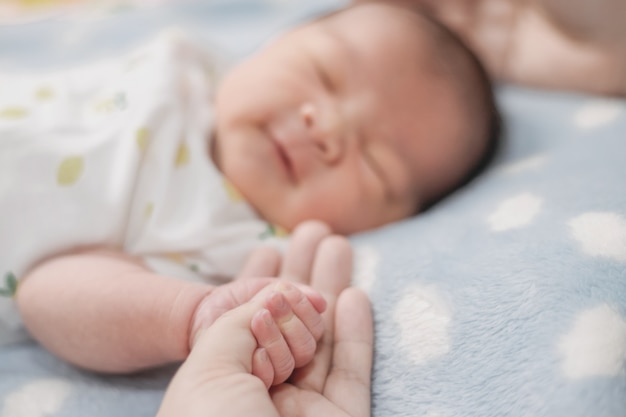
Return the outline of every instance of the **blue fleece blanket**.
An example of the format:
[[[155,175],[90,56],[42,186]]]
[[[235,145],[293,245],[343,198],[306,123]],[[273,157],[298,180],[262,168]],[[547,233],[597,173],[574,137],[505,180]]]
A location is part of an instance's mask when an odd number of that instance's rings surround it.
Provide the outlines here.
[[[502,145],[494,163],[477,179],[419,217],[353,237],[358,259],[354,282],[370,294],[375,314],[376,338],[372,396],[374,416],[482,417],[493,416],[570,416],[626,417],[626,100],[536,91],[503,86],[497,91],[507,126]],[[338,5],[340,1],[201,0],[176,3],[142,11],[126,9],[107,15],[58,17],[35,23],[0,27],[0,66],[4,69],[25,66],[56,66],[101,56],[137,44],[167,25],[178,24],[240,58],[251,52],[273,34],[301,20]],[[154,416],[174,367],[164,368],[129,377],[103,376],[81,371],[58,360],[30,340],[0,346],[0,417]]]

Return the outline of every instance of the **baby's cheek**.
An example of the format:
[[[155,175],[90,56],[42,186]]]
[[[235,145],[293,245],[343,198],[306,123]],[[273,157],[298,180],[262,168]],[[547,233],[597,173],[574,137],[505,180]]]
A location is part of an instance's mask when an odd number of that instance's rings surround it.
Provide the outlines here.
[[[298,204],[291,214],[294,219],[296,224],[307,220],[319,220],[329,225],[333,232],[343,234],[350,233],[353,226],[353,222],[358,219],[362,215],[359,204],[355,200],[346,198],[347,195],[338,193],[323,193],[307,196],[306,202]]]

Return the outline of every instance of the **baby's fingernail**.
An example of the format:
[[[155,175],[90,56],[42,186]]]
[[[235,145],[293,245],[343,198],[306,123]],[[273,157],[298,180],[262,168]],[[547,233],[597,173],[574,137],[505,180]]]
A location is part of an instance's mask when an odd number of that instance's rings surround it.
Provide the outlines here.
[[[320,307],[319,305],[320,310],[319,313],[324,313],[322,312],[326,311],[328,304],[326,300],[323,296],[320,296]]]
[[[269,358],[267,352],[265,348],[259,348],[258,351],[258,359],[262,362],[264,363],[269,361]]]
[[[294,291],[295,287],[287,282],[281,281],[276,284],[274,288],[276,292],[284,293],[286,294],[290,292]]]
[[[285,309],[287,304],[285,298],[282,293],[278,292],[273,292],[268,296],[268,301],[272,307],[278,311],[281,311]]]
[[[265,309],[263,309],[260,314],[262,319],[265,324],[265,325],[270,326],[273,324],[273,319],[269,310]]]

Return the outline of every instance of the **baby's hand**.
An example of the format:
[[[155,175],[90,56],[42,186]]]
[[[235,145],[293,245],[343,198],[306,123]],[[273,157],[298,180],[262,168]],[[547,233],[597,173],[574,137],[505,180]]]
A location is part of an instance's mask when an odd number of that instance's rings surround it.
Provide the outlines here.
[[[265,297],[264,305],[265,309],[256,313],[251,323],[251,330],[257,340],[259,347],[255,352],[252,363],[252,373],[261,379],[268,388],[272,385],[283,383],[292,373],[294,369],[306,365],[313,359],[317,346],[317,342],[321,337],[324,331],[324,327],[320,313],[307,298],[304,293],[291,283],[284,282],[277,284],[268,295],[260,294]]]
[[[197,307],[191,323],[190,342],[191,349],[202,331],[208,328],[223,314],[254,299],[264,303],[265,309],[259,312],[252,324],[252,331],[258,341],[260,349],[254,356],[253,372],[268,386],[284,382],[291,374],[294,369],[305,365],[311,361],[315,353],[317,342],[325,331],[321,315],[326,307],[326,302],[318,292],[304,285],[292,283],[275,278],[257,278],[259,279],[238,280],[214,289]]]
[[[271,295],[269,299],[258,298],[257,302],[268,303],[266,307],[270,314],[276,321],[276,326],[283,333],[279,335],[289,348],[289,358],[277,352],[280,342],[275,331],[261,326],[253,328],[254,334],[259,340],[259,345],[265,347],[255,355],[256,366],[254,373],[262,379],[267,386],[284,382],[289,376],[294,368],[302,367],[310,361],[315,353],[317,342],[325,330],[320,314],[326,307],[326,302],[320,293],[306,285],[311,281],[317,250],[321,242],[332,233],[328,226],[318,221],[307,221],[296,228],[293,232],[287,253],[284,259],[278,251],[269,247],[259,247],[252,255],[242,271],[240,278],[230,283],[214,288],[210,294],[206,296],[196,309],[190,327],[190,346],[193,346],[200,330],[208,328],[223,314],[255,298]],[[282,298],[288,302],[282,307],[278,301]],[[282,278],[254,278],[254,277],[280,276]],[[266,370],[271,361],[271,375]],[[255,326],[264,322],[258,318]],[[267,356],[268,363],[260,361]]]

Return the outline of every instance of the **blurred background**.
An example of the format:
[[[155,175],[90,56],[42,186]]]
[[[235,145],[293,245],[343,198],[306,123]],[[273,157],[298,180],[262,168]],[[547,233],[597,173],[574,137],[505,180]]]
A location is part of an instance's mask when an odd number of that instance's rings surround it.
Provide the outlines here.
[[[301,21],[346,4],[346,0],[0,0],[0,71],[22,70],[36,70],[61,67],[106,56],[131,48],[155,35],[159,31],[172,26],[180,27],[219,49],[228,56],[235,60],[250,53],[275,35]]]

